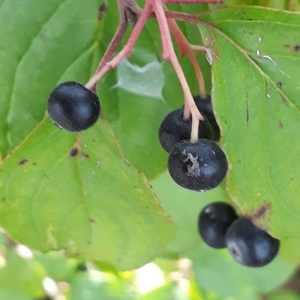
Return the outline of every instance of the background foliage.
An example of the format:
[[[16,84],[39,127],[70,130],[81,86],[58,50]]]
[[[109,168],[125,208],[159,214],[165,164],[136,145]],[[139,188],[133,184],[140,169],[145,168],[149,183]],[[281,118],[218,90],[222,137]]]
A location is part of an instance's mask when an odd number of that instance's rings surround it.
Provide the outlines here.
[[[182,190],[172,182],[165,171],[167,156],[159,146],[157,135],[159,124],[168,112],[182,105],[182,91],[170,64],[162,61],[159,31],[155,20],[150,20],[137,43],[130,59],[123,60],[116,70],[112,71],[103,78],[98,89],[105,115],[96,126],[82,134],[81,141],[74,135],[59,131],[45,115],[47,97],[55,85],[63,81],[74,80],[85,83],[94,71],[118,24],[117,1],[106,2],[107,11],[100,14],[99,8],[103,1],[55,0],[48,1],[46,5],[38,1],[0,0],[0,118],[0,150],[2,159],[0,177],[0,224],[12,238],[31,247],[33,252],[1,233],[0,260],[0,299],[148,299],[189,299],[196,300],[247,299],[260,299],[262,294],[267,299],[299,299],[293,281],[281,288],[282,284],[294,274],[300,258],[298,251],[298,169],[296,165],[298,149],[294,142],[298,136],[297,128],[299,100],[298,63],[300,15],[244,6],[218,10],[211,14],[203,13],[200,18],[212,26],[203,23],[200,27],[179,23],[189,41],[196,44],[211,42],[210,50],[215,60],[212,70],[204,55],[198,55],[208,91],[212,90],[211,77],[213,77],[216,115],[224,133],[222,143],[232,167],[227,183],[210,192],[202,194]],[[262,269],[247,269],[233,262],[226,250],[216,251],[205,246],[199,238],[196,229],[197,216],[202,207],[214,200],[233,201],[240,213],[245,214],[283,240],[280,255],[273,263]],[[246,4],[293,11],[300,10],[298,1],[250,1],[229,0],[224,4],[233,5]],[[180,58],[181,63],[193,93],[198,94],[194,71],[186,58]],[[172,5],[172,9],[192,13],[200,13],[216,6],[200,5]],[[140,270],[121,272],[139,267],[155,258],[154,262]],[[78,149],[77,157],[70,157],[69,152],[74,148]],[[263,206],[266,213],[259,218],[255,217]],[[59,250],[45,253],[38,251]]]

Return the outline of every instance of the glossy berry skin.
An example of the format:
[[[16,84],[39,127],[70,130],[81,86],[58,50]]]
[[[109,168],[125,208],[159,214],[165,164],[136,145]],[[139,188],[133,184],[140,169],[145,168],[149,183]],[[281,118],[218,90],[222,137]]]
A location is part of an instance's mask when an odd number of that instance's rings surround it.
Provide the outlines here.
[[[98,96],[93,92],[77,82],[65,82],[56,87],[49,96],[48,103],[48,113],[53,122],[60,128],[72,132],[79,132],[92,126],[97,120],[100,114],[101,107]]]
[[[209,246],[216,249],[226,248],[226,243],[225,238],[227,230],[229,227],[238,217],[233,207],[225,202],[215,202],[209,204],[205,207],[203,209],[199,215],[198,220],[198,231],[204,242]]]
[[[208,94],[206,98],[202,98],[198,95],[199,96],[194,96],[194,100],[197,107],[199,111],[205,115],[210,123],[214,133],[214,137],[212,138],[216,141],[219,141],[220,139],[220,130],[219,126],[216,121],[213,110],[212,105],[211,96],[209,95]]]
[[[192,123],[191,118],[187,120],[183,120],[183,109],[177,109],[168,114],[162,122],[159,129],[159,140],[163,148],[168,152],[170,152],[178,142],[186,139],[190,139],[191,133],[191,129]],[[208,120],[205,119],[199,123],[198,137],[202,138],[213,139],[213,130]]]
[[[173,150],[170,152],[168,162],[168,169],[171,177],[177,184],[187,189],[197,191],[204,191],[212,189],[218,186],[222,181],[226,175],[228,168],[228,164],[226,156],[220,147],[213,141],[206,139],[200,139],[197,143],[192,143],[188,140],[184,140],[176,144]]]
[[[232,224],[229,228],[226,235],[226,243],[229,251],[233,258],[239,263],[246,266],[253,267],[261,267],[266,265],[270,263],[276,256],[278,252],[280,244],[279,240],[276,239],[269,235],[268,233],[257,227],[249,220],[245,218],[240,218],[235,221]]]

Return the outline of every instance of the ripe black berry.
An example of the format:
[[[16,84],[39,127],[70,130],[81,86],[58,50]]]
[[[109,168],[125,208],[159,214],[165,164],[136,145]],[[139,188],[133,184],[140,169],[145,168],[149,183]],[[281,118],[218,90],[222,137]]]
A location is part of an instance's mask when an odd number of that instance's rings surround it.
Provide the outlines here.
[[[212,127],[214,134],[214,139],[215,141],[219,141],[220,139],[220,129],[216,121],[212,107],[211,96],[207,94],[206,98],[202,98],[199,96],[194,96],[194,100],[197,107],[199,111],[205,115],[210,123]]]
[[[48,113],[53,122],[62,129],[73,132],[78,132],[86,129],[92,126],[97,120],[100,114],[100,103],[97,95],[93,92],[77,82],[65,82],[56,87],[49,96],[48,103]]]
[[[183,120],[183,109],[177,109],[168,114],[163,121],[160,126],[159,131],[159,139],[162,146],[167,152],[170,152],[178,142],[186,139],[190,139],[192,122],[191,118],[187,120]],[[205,119],[199,123],[198,137],[202,138],[213,139],[213,130],[208,120]]]
[[[168,161],[168,169],[171,176],[176,183],[184,188],[196,191],[204,191],[212,189],[219,185],[226,175],[228,168],[228,164],[226,156],[219,146],[213,141],[206,139],[200,139],[197,143],[192,143],[188,140],[184,140],[176,144],[172,151],[170,153]]]
[[[226,244],[225,237],[227,230],[234,220],[236,220],[238,217],[235,211],[232,206],[226,203],[222,202],[216,202],[207,205],[201,212],[198,219],[198,230],[200,235],[205,243],[211,247],[218,249],[225,248]]]
[[[258,267],[265,266],[273,260],[277,254],[279,249],[280,242],[261,229],[257,227],[249,220],[245,218],[240,218],[235,221],[232,224],[229,228],[226,235],[226,243],[230,253],[237,262],[243,265],[251,267]]]

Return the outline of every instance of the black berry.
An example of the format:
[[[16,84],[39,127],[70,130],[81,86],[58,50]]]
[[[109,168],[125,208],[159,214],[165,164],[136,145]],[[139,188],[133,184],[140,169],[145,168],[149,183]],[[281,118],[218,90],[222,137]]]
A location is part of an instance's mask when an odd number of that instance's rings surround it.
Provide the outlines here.
[[[172,151],[170,153],[168,161],[168,169],[171,176],[176,183],[184,188],[196,191],[204,191],[212,189],[219,185],[226,175],[228,168],[228,164],[226,156],[220,147],[213,141],[206,139],[200,139],[197,143],[192,143],[188,140],[184,140],[176,144]]]
[[[162,146],[167,152],[170,152],[178,142],[186,139],[190,139],[192,122],[191,118],[187,120],[183,120],[183,109],[177,109],[168,114],[163,121],[160,126],[159,131],[159,139]],[[205,119],[199,123],[198,137],[202,138],[213,139],[213,130],[208,120]]]
[[[245,218],[240,218],[235,221],[232,224],[229,228],[226,235],[226,243],[230,253],[235,260],[239,263],[246,266],[253,267],[259,267],[264,266],[268,264],[274,259],[278,252],[280,243],[279,240],[272,237],[268,233],[257,227],[249,220]]]
[[[207,205],[201,212],[198,219],[198,230],[200,235],[205,243],[211,247],[218,249],[225,248],[226,246],[225,236],[228,228],[238,217],[235,211],[232,206],[226,203],[222,202],[216,202]]]
[[[214,138],[212,138],[216,141],[219,141],[220,139],[220,129],[216,121],[213,110],[212,106],[211,97],[210,95],[207,95],[206,98],[202,98],[198,95],[199,96],[194,96],[194,100],[197,107],[200,112],[206,116],[212,127],[214,134]]]
[[[73,132],[78,132],[86,129],[92,126],[97,120],[100,114],[100,104],[98,96],[93,92],[77,82],[65,82],[56,87],[49,96],[48,103],[48,113],[53,122],[62,129]]]

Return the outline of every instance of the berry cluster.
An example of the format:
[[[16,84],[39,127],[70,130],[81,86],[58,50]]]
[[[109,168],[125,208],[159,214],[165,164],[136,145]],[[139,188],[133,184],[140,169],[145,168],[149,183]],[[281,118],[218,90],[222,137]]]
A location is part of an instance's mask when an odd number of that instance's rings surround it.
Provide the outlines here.
[[[220,139],[220,131],[212,110],[211,97],[209,96],[203,99],[197,96],[194,99],[198,109],[205,118],[199,122],[198,131],[198,138],[195,143],[190,140],[192,127],[192,118],[184,119],[183,112],[184,108],[175,110],[168,114],[162,122],[159,131],[159,139],[162,146],[169,154],[168,164],[168,168],[170,175],[175,182],[184,188],[196,191],[205,191],[210,190],[218,186],[225,177],[228,169],[228,162],[225,154],[216,142]]]
[[[251,221],[244,217],[238,217],[233,207],[226,203],[222,202],[216,202],[208,205],[200,212],[198,220],[198,231],[204,242],[212,248],[219,249],[227,247],[232,257],[239,263],[245,266],[252,267],[261,267],[270,263],[278,253],[280,242],[261,229],[255,226]]]
[[[49,96],[48,103],[48,113],[53,122],[60,128],[72,132],[79,132],[88,128],[95,124],[100,114],[101,107],[98,96],[94,92],[77,82],[65,82],[56,87]]]

